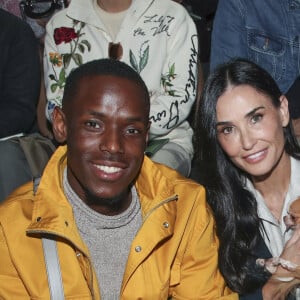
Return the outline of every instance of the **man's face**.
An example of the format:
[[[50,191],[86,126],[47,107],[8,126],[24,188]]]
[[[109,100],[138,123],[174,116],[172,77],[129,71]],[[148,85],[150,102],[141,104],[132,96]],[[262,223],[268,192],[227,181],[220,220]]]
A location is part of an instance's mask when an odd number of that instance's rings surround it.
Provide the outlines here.
[[[63,110],[67,144],[68,148],[68,179],[71,186],[81,199],[88,203],[90,194],[96,206],[95,199],[104,199],[108,205],[110,200],[115,199],[119,202],[128,201],[130,191],[129,187],[136,177],[140,169],[143,160],[149,128],[149,117],[143,92],[140,86],[130,80],[113,76],[101,75],[81,79],[77,94],[70,102],[65,104]]]

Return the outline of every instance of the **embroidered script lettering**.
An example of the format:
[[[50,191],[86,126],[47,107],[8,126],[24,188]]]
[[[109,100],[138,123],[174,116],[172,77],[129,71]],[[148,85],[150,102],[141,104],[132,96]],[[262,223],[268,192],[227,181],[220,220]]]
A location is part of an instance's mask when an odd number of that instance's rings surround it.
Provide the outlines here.
[[[169,36],[170,36],[169,31],[169,27],[171,23],[174,19],[174,17],[168,16],[160,16],[156,14],[157,15],[150,16],[146,16],[145,19],[144,23],[150,23],[154,25],[151,29],[153,33],[151,34],[154,36],[155,36],[164,32]]]
[[[182,104],[187,103],[191,98],[191,94],[194,98],[196,95],[196,81],[195,74],[193,71],[197,62],[197,58],[198,56],[196,48],[196,43],[198,43],[197,37],[198,36],[194,35],[191,37],[192,45],[191,52],[191,56],[189,60],[188,71],[189,76],[188,79],[185,89],[186,93],[184,99],[179,103]]]

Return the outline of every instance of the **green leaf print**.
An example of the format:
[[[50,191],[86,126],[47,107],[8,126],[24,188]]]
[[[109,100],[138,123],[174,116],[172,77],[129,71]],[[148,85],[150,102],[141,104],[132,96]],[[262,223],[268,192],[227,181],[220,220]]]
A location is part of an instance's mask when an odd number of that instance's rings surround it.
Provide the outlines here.
[[[62,55],[64,68],[65,68],[67,69],[71,61],[72,55],[67,53]]]
[[[78,44],[78,48],[81,53],[84,53],[85,49],[83,45],[82,44]]]
[[[162,74],[161,79],[161,84],[163,87],[166,93],[171,96],[177,97],[176,90],[173,89],[174,84],[172,82],[177,76],[177,74],[175,72],[175,63],[173,63],[169,68],[168,72],[164,74]]]
[[[144,69],[148,62],[149,54],[149,46],[148,44],[145,50],[144,50],[141,59],[140,57],[139,68],[140,72]]]
[[[133,68],[136,72],[140,73],[139,70],[136,58],[135,57],[135,56],[131,50],[130,51],[129,53],[130,57],[130,63]]]
[[[52,93],[54,93],[58,87],[58,85],[59,84],[55,83],[51,85],[50,88]]]
[[[66,78],[65,73],[65,69],[63,68],[60,72],[59,76],[59,80],[58,82],[61,87],[62,87],[62,86],[65,82]]]
[[[85,45],[87,48],[89,52],[91,49],[91,44],[86,40],[82,40],[81,43]]]
[[[175,73],[175,63],[173,63],[170,68],[169,71],[170,69],[170,75],[171,73],[174,77]]]
[[[82,57],[81,55],[77,53],[73,53],[72,57],[75,63],[79,66],[82,64]]]
[[[130,61],[131,66],[139,73],[143,72],[142,71],[146,66],[148,62],[149,56],[149,48],[150,50],[148,43],[150,41],[146,41],[142,43],[138,52],[138,61],[132,50],[129,51]]]

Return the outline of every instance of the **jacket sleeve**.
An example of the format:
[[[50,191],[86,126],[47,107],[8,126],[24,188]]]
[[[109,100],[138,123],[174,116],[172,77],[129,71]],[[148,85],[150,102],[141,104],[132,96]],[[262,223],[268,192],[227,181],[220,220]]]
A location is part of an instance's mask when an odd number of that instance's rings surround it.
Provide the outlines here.
[[[247,57],[247,39],[246,30],[243,17],[245,13],[240,1],[236,0],[219,0],[218,6],[214,20],[213,27],[212,35],[211,46],[210,69],[213,70],[218,64],[226,62],[229,59],[233,57]]]
[[[10,45],[2,45],[3,49],[7,49],[7,53],[1,58],[6,62],[2,62],[3,70],[1,86],[0,99],[0,138],[23,132],[24,133],[30,132],[36,120],[36,113],[37,105],[40,89],[41,72],[40,65],[38,42],[28,24],[24,23],[16,23],[9,31],[6,43],[9,41]]]
[[[43,60],[44,72],[44,77],[46,92],[47,103],[46,106],[46,115],[47,119],[51,122],[52,120],[51,116],[55,106],[61,107],[62,98],[63,94],[63,87],[59,89],[59,87],[54,90],[51,89],[51,85],[53,84],[53,80],[50,79],[50,76],[56,76],[55,80],[59,80],[59,75],[63,69],[62,59],[57,47],[55,43],[54,36],[53,38],[54,28],[53,21],[50,20],[46,26],[45,43]],[[50,54],[53,55],[56,62],[50,63]]]
[[[186,238],[187,245],[181,262],[180,279],[180,284],[175,287],[172,295],[174,300],[193,299],[202,300],[217,299],[238,300],[238,295],[230,290],[227,286],[221,274],[218,269],[218,242],[215,231],[215,223],[209,208],[205,209],[205,205],[195,206],[194,210],[190,216],[189,228],[190,232]],[[203,198],[198,202],[203,203],[204,192],[202,193],[198,193],[198,197]]]
[[[0,299],[12,299],[12,298],[16,300],[27,299],[29,298],[28,294],[21,280],[15,267],[14,267],[6,240],[2,227],[0,222],[0,254],[1,252],[0,259]]]
[[[198,40],[196,28],[194,22],[184,8],[180,7],[182,10],[182,14],[174,19],[174,24],[167,43],[167,51],[168,55],[165,61],[161,78],[161,92],[151,95],[150,119],[151,123],[150,134],[156,136],[165,135],[180,124],[187,119],[196,97],[197,83],[197,68],[198,46]]]

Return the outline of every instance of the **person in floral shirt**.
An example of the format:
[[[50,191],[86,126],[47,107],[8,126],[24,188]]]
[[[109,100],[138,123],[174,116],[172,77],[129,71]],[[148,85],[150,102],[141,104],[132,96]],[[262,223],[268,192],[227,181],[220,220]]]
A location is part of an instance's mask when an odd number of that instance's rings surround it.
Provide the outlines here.
[[[150,141],[146,152],[153,160],[167,165],[177,170],[184,175],[189,176],[193,154],[192,137],[193,131],[187,119],[191,111],[197,92],[197,73],[198,39],[195,25],[188,13],[181,5],[173,1],[165,0],[117,0],[113,1],[79,0],[72,0],[68,7],[54,15],[47,24],[45,42],[44,65],[47,100],[46,114],[50,122],[55,105],[60,107],[66,78],[71,70],[89,61],[100,58],[107,58],[118,59],[130,65],[145,81],[151,97],[150,127]]]

